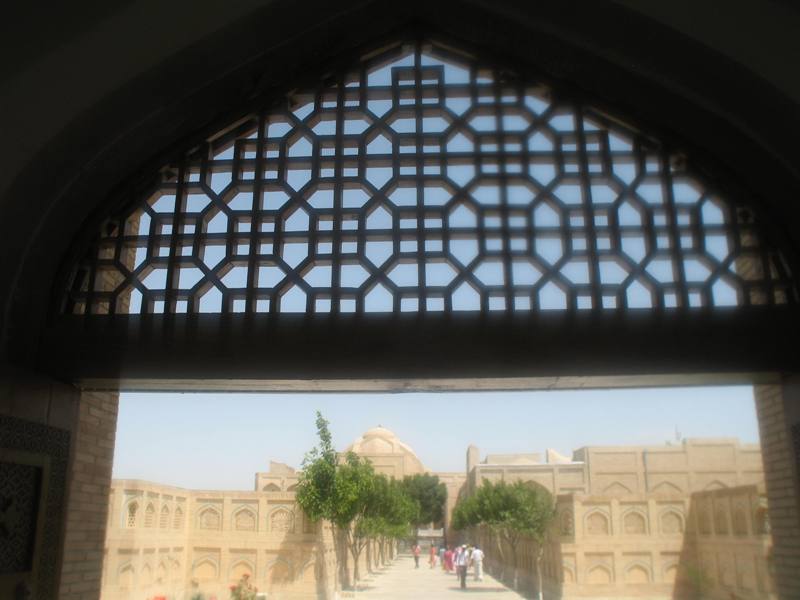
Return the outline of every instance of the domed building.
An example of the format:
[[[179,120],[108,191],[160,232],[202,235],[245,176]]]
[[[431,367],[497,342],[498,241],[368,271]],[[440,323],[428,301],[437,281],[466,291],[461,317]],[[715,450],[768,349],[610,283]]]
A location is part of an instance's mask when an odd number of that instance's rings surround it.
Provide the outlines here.
[[[345,451],[351,451],[363,457],[368,458],[377,472],[399,479],[409,475],[424,473],[428,471],[412,449],[400,440],[395,433],[381,426],[370,429],[348,446]]]

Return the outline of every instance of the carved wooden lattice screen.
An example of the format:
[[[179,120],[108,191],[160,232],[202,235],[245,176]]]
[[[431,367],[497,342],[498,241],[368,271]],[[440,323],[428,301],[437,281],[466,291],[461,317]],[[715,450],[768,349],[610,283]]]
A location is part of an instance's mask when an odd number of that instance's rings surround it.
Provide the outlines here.
[[[271,108],[238,122],[206,142],[202,151],[162,170],[160,185],[123,215],[109,219],[72,278],[64,310],[77,314],[218,312],[327,313],[661,309],[795,303],[794,283],[780,254],[769,246],[747,207],[732,204],[687,171],[684,162],[654,140],[544,86],[517,80],[506,71],[483,67],[478,60],[436,44],[416,42],[368,56],[333,84],[290,94],[286,108]]]

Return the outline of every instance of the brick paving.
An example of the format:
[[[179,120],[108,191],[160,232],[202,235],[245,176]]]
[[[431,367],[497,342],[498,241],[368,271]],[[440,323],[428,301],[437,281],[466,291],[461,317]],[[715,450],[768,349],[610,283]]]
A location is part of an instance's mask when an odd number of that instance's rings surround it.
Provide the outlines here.
[[[343,593],[341,598],[354,598],[360,600],[433,600],[463,597],[467,594],[473,598],[484,600],[498,599],[503,600],[516,600],[525,598],[484,572],[483,582],[474,581],[472,571],[468,575],[466,591],[460,589],[458,578],[453,574],[447,574],[439,567],[430,570],[426,558],[421,559],[420,569],[415,569],[411,555],[400,555],[393,564],[363,578],[357,592]]]

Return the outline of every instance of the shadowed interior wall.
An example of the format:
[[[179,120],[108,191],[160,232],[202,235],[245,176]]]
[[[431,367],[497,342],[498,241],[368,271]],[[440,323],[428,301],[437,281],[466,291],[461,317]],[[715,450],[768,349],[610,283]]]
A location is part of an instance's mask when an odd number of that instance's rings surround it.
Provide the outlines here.
[[[0,369],[0,418],[10,417],[8,421],[14,430],[0,430],[0,453],[4,462],[14,464],[19,456],[15,453],[21,451],[48,462],[51,474],[57,466],[57,480],[45,476],[48,488],[40,501],[46,502],[45,514],[38,524],[36,534],[40,540],[34,550],[31,573],[10,584],[27,586],[38,598],[52,598],[58,583],[58,566],[63,537],[63,519],[62,512],[66,499],[67,465],[74,450],[74,442],[80,393],[76,388],[52,380],[46,377],[14,369]],[[14,490],[13,497],[20,498],[20,490]],[[2,593],[11,591],[2,587]]]

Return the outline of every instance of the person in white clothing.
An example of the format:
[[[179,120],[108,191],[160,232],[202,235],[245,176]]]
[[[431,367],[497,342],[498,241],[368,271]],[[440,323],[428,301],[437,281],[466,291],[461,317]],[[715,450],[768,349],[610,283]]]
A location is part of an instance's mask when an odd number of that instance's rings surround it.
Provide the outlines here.
[[[474,581],[483,581],[483,570],[482,566],[484,555],[483,551],[476,545],[472,552],[471,557],[472,562],[474,569]]]
[[[455,561],[458,576],[460,580],[460,586],[462,589],[466,589],[466,584],[467,572],[469,561],[469,556],[465,545],[462,545],[456,556]]]

